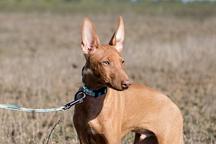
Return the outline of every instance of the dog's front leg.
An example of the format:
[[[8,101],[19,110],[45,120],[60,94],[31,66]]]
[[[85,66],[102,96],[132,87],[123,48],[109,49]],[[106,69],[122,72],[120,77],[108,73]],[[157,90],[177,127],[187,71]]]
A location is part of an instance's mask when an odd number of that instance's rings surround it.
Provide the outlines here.
[[[77,128],[78,139],[79,137],[80,144],[120,144],[120,142],[118,142],[118,143],[113,140],[115,139],[112,139],[106,138],[106,136],[102,134],[93,134],[90,132],[89,131],[89,130],[84,131],[80,129],[78,130]]]
[[[74,121],[74,125],[78,136],[78,138],[80,142],[80,144],[90,144],[89,139],[88,141],[89,137],[88,139],[88,134],[86,133],[85,128],[80,125],[79,122],[78,123],[75,119]]]
[[[80,133],[78,129],[77,131],[80,142],[80,144],[120,144],[121,142],[120,136],[115,135],[111,136],[111,134],[93,134],[93,133],[89,131],[89,129],[85,131],[84,131],[81,130]]]
[[[121,144],[121,139],[118,137],[114,137],[110,138],[107,138],[107,144]]]
[[[109,131],[109,133],[100,134],[98,133],[92,132],[92,127],[91,129],[88,127],[82,127],[81,129],[77,129],[77,133],[80,141],[80,144],[119,144],[121,143],[121,139],[120,135],[116,135],[116,134],[112,132],[114,131]]]
[[[82,133],[78,134],[78,135],[80,143],[81,144],[108,144],[107,140],[106,139],[103,135],[99,134],[85,133]]]
[[[110,129],[105,130],[104,135],[104,136],[106,140],[106,144],[121,144],[121,134],[119,132],[115,131],[115,128],[113,127],[108,128]]]
[[[92,128],[90,128],[88,124],[80,119],[76,117],[74,117],[74,125],[80,142],[80,144],[108,144],[108,142],[106,138],[103,134],[92,133]]]

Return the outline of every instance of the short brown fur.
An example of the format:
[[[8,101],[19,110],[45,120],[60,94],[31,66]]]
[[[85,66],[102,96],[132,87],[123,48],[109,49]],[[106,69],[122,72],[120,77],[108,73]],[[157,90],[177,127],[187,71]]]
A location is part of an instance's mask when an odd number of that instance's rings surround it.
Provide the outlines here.
[[[104,95],[96,98],[88,95],[83,102],[75,107],[74,120],[75,127],[81,144],[117,144],[121,143],[121,138],[131,131],[136,132],[134,143],[137,144],[183,144],[183,120],[182,115],[179,109],[168,97],[153,89],[139,84],[131,84],[125,71],[124,70],[124,61],[120,53],[123,48],[124,34],[124,25],[123,20],[120,16],[117,31],[115,32],[108,45],[101,45],[93,24],[88,18],[85,19],[82,28],[82,39],[81,46],[86,59],[86,63],[83,69],[82,75],[83,77],[83,83],[90,88],[97,89],[104,86],[108,86],[108,92]]]

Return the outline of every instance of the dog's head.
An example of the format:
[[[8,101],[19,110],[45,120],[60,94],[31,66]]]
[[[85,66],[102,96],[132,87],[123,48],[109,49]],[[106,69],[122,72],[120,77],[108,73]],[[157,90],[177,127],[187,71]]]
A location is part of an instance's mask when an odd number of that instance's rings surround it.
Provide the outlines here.
[[[114,33],[109,43],[110,44],[102,45],[101,46],[100,41],[98,35],[96,34],[95,27],[91,21],[87,18],[85,18],[82,26],[81,43],[81,47],[86,59],[86,64],[84,68],[84,73],[90,73],[94,78],[94,80],[109,87],[113,88],[117,90],[123,90],[128,88],[130,84],[130,82],[126,73],[124,69],[124,60],[121,55],[120,52],[121,52],[123,48],[124,36],[124,23],[122,17],[119,17],[118,25],[117,29]]]

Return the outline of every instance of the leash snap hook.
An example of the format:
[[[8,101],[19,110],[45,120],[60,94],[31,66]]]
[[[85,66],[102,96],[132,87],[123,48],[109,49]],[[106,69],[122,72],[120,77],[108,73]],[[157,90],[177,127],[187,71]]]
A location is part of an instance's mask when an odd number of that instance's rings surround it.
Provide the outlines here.
[[[65,110],[69,109],[73,106],[78,103],[82,103],[84,98],[86,97],[86,94],[84,92],[80,91],[78,92],[77,92],[75,96],[75,100],[66,104],[63,108],[63,110]]]
[[[84,92],[80,91],[76,93],[78,94],[75,95],[75,100],[79,101],[79,103],[82,103],[84,98],[86,97],[86,94]]]

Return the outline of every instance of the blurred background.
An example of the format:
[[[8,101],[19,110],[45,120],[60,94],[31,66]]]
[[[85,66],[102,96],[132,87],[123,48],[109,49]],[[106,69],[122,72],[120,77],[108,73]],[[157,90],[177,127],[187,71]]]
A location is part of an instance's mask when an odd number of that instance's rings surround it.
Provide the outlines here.
[[[108,43],[117,25],[117,18],[120,14],[124,18],[126,31],[126,38],[123,54],[125,58],[127,72],[132,80],[149,86],[159,90],[168,95],[181,109],[184,117],[184,138],[186,144],[216,144],[216,91],[215,87],[216,83],[216,0],[0,0],[0,103],[15,103],[34,108],[43,108],[60,106],[73,99],[75,93],[81,84],[81,69],[85,62],[80,47],[80,26],[84,17],[89,16],[96,25],[98,35],[103,43]],[[36,113],[25,113],[0,110],[0,143],[9,144],[42,144],[47,142],[48,136],[53,128],[55,128],[49,141],[50,144],[78,144],[77,138],[72,121],[73,109],[66,112],[40,114]],[[127,144],[131,144],[133,139],[133,134],[129,134],[124,139],[122,143]]]

